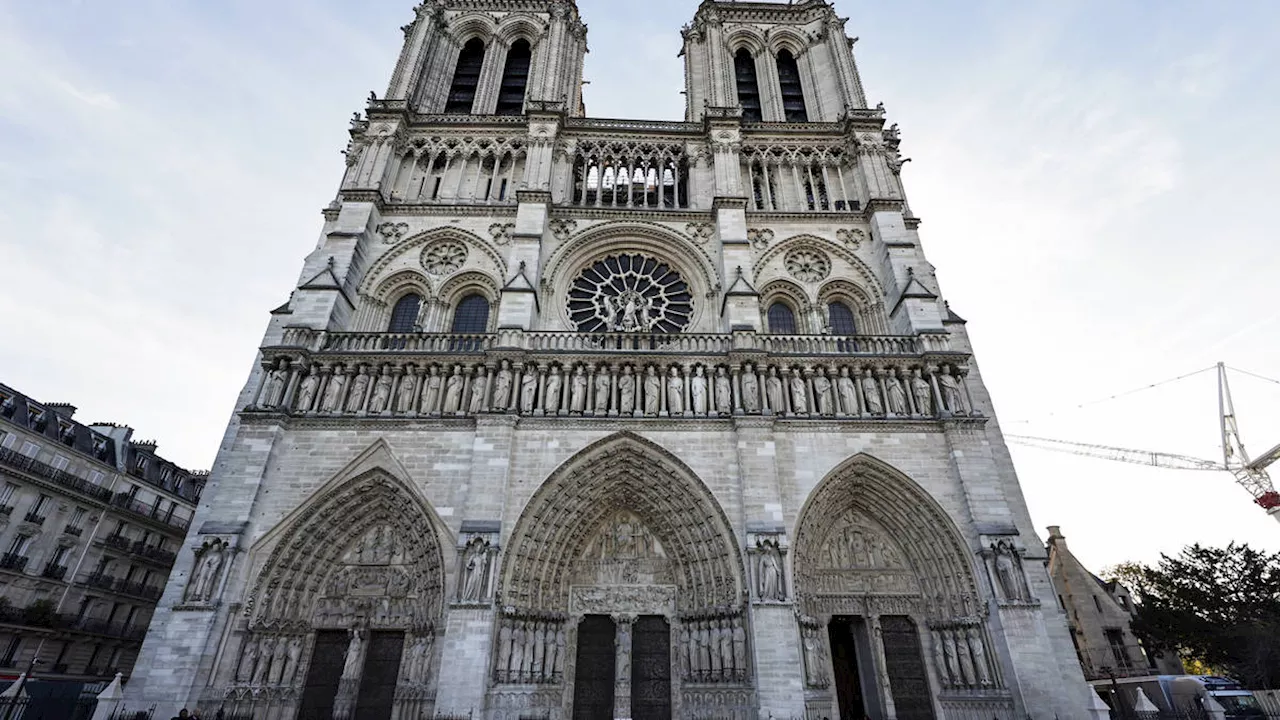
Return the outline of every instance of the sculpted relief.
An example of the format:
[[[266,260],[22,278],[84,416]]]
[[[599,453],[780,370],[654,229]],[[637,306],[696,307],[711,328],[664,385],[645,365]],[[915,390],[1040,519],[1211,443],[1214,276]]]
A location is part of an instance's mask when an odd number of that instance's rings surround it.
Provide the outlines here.
[[[672,580],[669,561],[661,545],[650,531],[635,514],[624,510],[616,513],[602,525],[577,565],[574,581],[578,585],[637,585],[670,584]]]
[[[833,526],[820,546],[816,560],[816,591],[823,594],[916,594],[920,592],[915,573],[904,559],[904,555],[887,533],[861,514],[849,513]]]

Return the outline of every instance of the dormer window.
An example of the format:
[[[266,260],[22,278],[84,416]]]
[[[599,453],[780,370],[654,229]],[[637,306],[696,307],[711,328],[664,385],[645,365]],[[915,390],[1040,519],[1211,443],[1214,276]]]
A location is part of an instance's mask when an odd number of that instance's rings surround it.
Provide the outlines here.
[[[143,473],[147,470],[149,463],[149,457],[138,453],[135,458],[134,468],[138,473]]]
[[[62,442],[67,445],[74,445],[75,439],[75,426],[71,423],[59,420],[59,437]]]
[[[104,438],[96,435],[92,437],[93,443],[93,453],[96,458],[100,460],[105,460],[108,453],[108,442],[106,438]]]
[[[28,402],[28,413],[29,427],[39,432],[43,432],[47,426],[47,412],[43,409]]]
[[[16,408],[16,404],[12,395],[0,393],[0,413],[5,417],[10,418],[14,415]]]

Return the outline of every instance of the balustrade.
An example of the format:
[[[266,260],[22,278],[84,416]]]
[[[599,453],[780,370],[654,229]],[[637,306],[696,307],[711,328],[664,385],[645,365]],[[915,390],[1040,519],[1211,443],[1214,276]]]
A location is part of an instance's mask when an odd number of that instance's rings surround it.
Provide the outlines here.
[[[634,139],[602,140],[583,138],[574,141],[571,146],[569,169],[569,197],[563,199],[576,206],[618,209],[680,209],[689,207],[689,163],[684,142]]]
[[[760,211],[794,211],[851,212],[861,209],[857,196],[857,176],[850,157],[837,145],[817,147],[762,146],[748,145],[742,151],[742,178],[750,189],[750,209]]]

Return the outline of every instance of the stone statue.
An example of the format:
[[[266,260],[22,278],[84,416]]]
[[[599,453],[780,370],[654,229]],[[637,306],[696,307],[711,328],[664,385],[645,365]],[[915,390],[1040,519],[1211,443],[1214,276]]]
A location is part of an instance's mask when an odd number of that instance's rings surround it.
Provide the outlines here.
[[[624,367],[618,380],[619,396],[619,412],[622,414],[630,414],[634,411],[635,397],[635,378],[632,373],[632,369],[629,365]]]
[[[533,410],[535,401],[538,381],[538,374],[535,367],[530,366],[526,366],[521,380],[520,399],[520,409],[522,414],[531,414]]]
[[[481,538],[476,538],[469,543],[465,552],[463,588],[461,599],[465,602],[479,602],[482,598],[483,590],[488,568],[488,561],[487,544]]]
[[[562,379],[558,366],[553,366],[550,370],[546,385],[546,391],[543,403],[546,414],[554,414],[558,413],[561,400]]]
[[[942,638],[943,631],[936,630],[932,632],[934,658],[937,669],[938,675],[944,686],[953,686],[955,683],[951,669],[947,664],[944,646],[944,642]]]
[[[357,628],[349,630],[350,641],[345,655],[343,669],[341,679],[357,679],[361,672],[363,661],[365,637],[366,631],[362,629]]]
[[[422,412],[428,414],[438,412],[438,406],[443,380],[441,375],[439,366],[433,365],[430,370],[423,393],[421,406]]]
[[[360,411],[363,407],[363,405],[370,381],[366,368],[361,366],[352,383],[351,389],[347,399],[346,412],[352,413]]]
[[[733,625],[733,629],[734,675],[734,679],[739,680],[745,679],[747,666],[746,647],[746,637],[741,618],[735,618]]]
[[[278,685],[283,681],[286,668],[288,661],[288,643],[284,637],[279,637],[275,639],[274,650],[274,655],[272,661],[269,682],[273,685]]]
[[[237,682],[248,683],[252,682],[253,677],[259,654],[258,642],[256,636],[248,635],[242,653],[240,665],[236,677]]]
[[[971,687],[976,684],[976,677],[971,656],[968,650],[967,643],[967,637],[963,630],[958,630],[957,650],[962,678],[965,685]]]
[[[256,666],[253,673],[252,684],[257,685],[264,685],[268,682],[272,656],[272,649],[273,639],[269,637],[264,637],[259,642],[259,649]]]
[[[673,365],[669,369],[667,382],[668,398],[667,396],[668,409],[671,415],[682,414],[684,407],[683,391],[684,387],[684,380],[677,367]]]
[[[288,644],[287,656],[287,663],[282,678],[281,683],[288,685],[295,681],[298,671],[299,664],[304,645],[303,637],[298,636],[293,636]]]
[[[186,601],[195,603],[208,601],[213,595],[223,560],[223,547],[219,541],[206,546],[200,554],[196,564],[196,568],[188,585]]]
[[[808,414],[808,403],[805,379],[801,370],[796,370],[792,375],[789,383],[790,387],[793,412],[797,414]]]
[[[555,647],[556,649],[555,661],[553,667],[554,676],[558,677],[562,674],[566,645],[566,633],[562,626],[556,633]]]
[[[340,410],[341,404],[346,383],[346,376],[341,369],[335,368],[328,384],[321,402],[320,410],[323,412],[334,412]]]
[[[807,683],[810,687],[821,688],[828,686],[824,658],[820,646],[820,641],[813,629],[807,627],[802,629],[806,678]]]
[[[859,410],[856,398],[856,389],[847,367],[841,367],[839,371],[839,375],[836,381],[836,386],[842,407],[842,411],[848,415],[859,415]]]
[[[884,378],[886,389],[887,403],[889,412],[895,415],[901,416],[909,414],[905,393],[901,382],[897,377],[895,372],[891,370]]]
[[[412,368],[407,368],[403,375],[398,389],[395,407],[395,411],[399,413],[405,413],[412,412],[413,410],[417,381],[417,376]]]
[[[266,383],[266,387],[261,400],[262,407],[269,408],[276,407],[281,404],[286,387],[286,381],[288,373],[288,361],[282,359],[269,373]]]
[[[969,647],[972,653],[980,685],[985,686],[990,686],[992,682],[985,650],[985,644],[978,628],[970,627],[966,633]]]
[[[760,408],[759,383],[753,365],[747,363],[740,378],[743,408],[746,413],[751,414],[758,412]]]
[[[727,680],[732,680],[734,673],[733,642],[733,635],[730,623],[727,619],[722,619],[719,631],[719,652],[721,660],[722,673],[722,677]]]
[[[703,366],[699,365],[694,370],[694,374],[690,381],[690,385],[691,403],[693,412],[700,416],[706,414],[708,405],[707,400],[708,385]]]
[[[510,670],[512,678],[517,682],[523,682],[526,668],[525,651],[525,630],[523,621],[515,621],[512,633],[512,645]]]
[[[313,365],[311,370],[304,378],[299,388],[297,400],[295,404],[295,409],[301,412],[306,412],[311,410],[311,406],[314,400],[319,380],[319,374]]]
[[[944,407],[955,415],[962,415],[967,414],[958,375],[952,375],[949,366],[943,366],[943,371],[936,376],[942,396]]]
[[[500,625],[499,633],[498,657],[496,670],[499,679],[503,681],[510,681],[511,676],[509,671],[512,646],[512,633],[511,622],[505,619]]]
[[[485,411],[485,401],[489,383],[488,368],[482,364],[478,369],[477,373],[472,382],[469,406],[469,414],[477,415]]]
[[[917,368],[912,371],[911,385],[912,389],[912,393],[916,403],[917,410],[921,415],[928,416],[934,415],[931,390],[929,381],[921,376],[921,370]]]
[[[729,416],[732,412],[732,396],[730,379],[724,367],[717,367],[714,382],[715,404],[717,414],[723,416]]]
[[[511,389],[513,381],[513,375],[509,361],[504,359],[500,362],[499,369],[494,378],[493,389],[492,409],[501,412],[505,411],[509,406]]]
[[[863,369],[863,376],[860,381],[862,387],[864,399],[868,413],[874,415],[884,415],[884,406],[880,394],[879,388],[874,377],[872,375],[870,369]]]
[[[1015,548],[1004,540],[991,547],[994,557],[994,563],[999,587],[1005,600],[1015,602],[1027,600],[1027,594],[1019,556]]]
[[[587,379],[583,365],[578,365],[575,369],[571,378],[570,399],[570,413],[581,413],[585,410],[586,399]]]
[[[628,618],[622,618],[617,623],[617,634],[616,649],[617,667],[616,678],[631,678],[631,668],[630,664],[632,647],[631,637],[632,623]]]
[[[596,414],[605,414],[608,412],[610,403],[610,390],[611,380],[610,371],[607,366],[601,366],[596,372],[594,386],[594,410]]]
[[[390,399],[392,380],[388,370],[384,368],[382,372],[379,376],[374,388],[372,397],[369,404],[369,411],[372,413],[379,413],[386,409]]]
[[[785,405],[783,397],[783,387],[781,378],[778,376],[776,367],[770,365],[766,382],[766,392],[769,408],[773,413],[778,414],[785,412]]]
[[[538,681],[545,678],[546,675],[544,661],[545,663],[546,638],[547,628],[545,622],[535,622],[534,627],[532,645],[532,651],[531,674],[534,680]]]
[[[661,382],[656,373],[656,368],[651,365],[647,368],[644,380],[644,391],[645,415],[657,415],[659,411],[660,403]]]
[[[460,365],[455,365],[446,383],[443,410],[444,413],[456,413],[460,410],[461,404],[461,398],[463,387],[465,380],[462,374],[462,369]]]
[[[759,554],[759,584],[758,591],[760,599],[767,601],[779,601],[785,599],[782,592],[780,559],[778,548],[770,542],[758,544]]]
[[[957,650],[954,638],[948,631],[944,630],[941,633],[943,640],[943,647],[945,660],[948,666],[951,670],[951,676],[954,683],[958,685],[962,683],[962,678],[960,672],[957,656]]]
[[[827,376],[827,372],[825,368],[819,368],[812,378],[815,400],[819,414],[826,416],[834,415],[832,388],[831,380]]]

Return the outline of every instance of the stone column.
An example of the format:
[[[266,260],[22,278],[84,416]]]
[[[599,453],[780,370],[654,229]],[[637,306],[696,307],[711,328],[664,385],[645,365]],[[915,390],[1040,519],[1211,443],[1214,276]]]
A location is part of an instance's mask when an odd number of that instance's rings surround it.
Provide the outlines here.
[[[631,702],[632,682],[632,638],[636,616],[631,614],[613,614],[616,630],[615,701],[614,718],[632,718]]]

